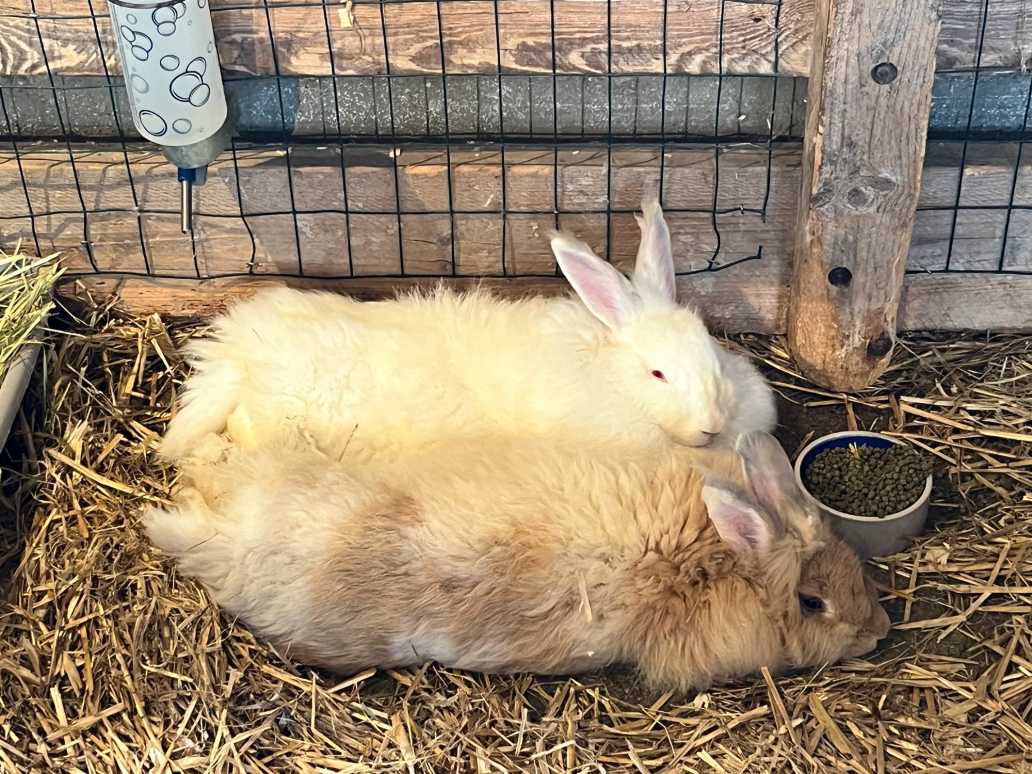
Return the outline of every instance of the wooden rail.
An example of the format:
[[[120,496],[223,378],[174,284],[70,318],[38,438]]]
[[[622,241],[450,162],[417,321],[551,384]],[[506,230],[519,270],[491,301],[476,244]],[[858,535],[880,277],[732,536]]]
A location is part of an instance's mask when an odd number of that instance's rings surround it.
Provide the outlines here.
[[[784,75],[809,75],[815,0],[783,0],[778,3],[701,0],[666,4],[666,35],[663,30],[664,4],[655,0],[613,0],[609,17],[605,0],[498,0],[498,40],[495,35],[494,2],[469,0],[440,3],[444,42],[443,63],[449,73],[495,73],[499,65],[506,72],[552,72],[605,72],[611,49],[612,72],[663,72],[663,40],[668,72],[745,74],[774,72],[777,41],[777,71]],[[286,4],[256,0],[210,0],[221,62],[228,76],[329,75],[332,69],[338,75],[384,73],[384,36],[377,2],[334,3]],[[37,75],[46,73],[41,34],[51,71],[56,75],[99,75],[120,73],[111,28],[102,2],[91,1],[98,20],[95,32],[89,0],[35,0],[35,13],[29,0],[1,0],[0,5],[0,75]],[[437,2],[423,1],[385,4],[384,22],[393,73],[441,73],[442,52],[437,33]],[[1028,0],[993,0],[983,42],[981,63],[984,67],[1022,69],[1032,54],[1032,2]],[[981,37],[981,1],[945,0],[936,60],[939,70],[974,67]],[[554,8],[555,63],[549,26]],[[718,60],[723,6],[723,62]],[[273,58],[270,27],[278,56]],[[97,30],[104,48],[97,49]]]
[[[242,278],[209,280],[124,278],[100,276],[64,280],[58,291],[67,302],[116,298],[120,308],[138,315],[160,314],[167,317],[203,318],[224,310],[227,305],[273,283],[302,288],[334,290],[367,300],[380,299],[427,282],[414,279],[396,279]],[[910,274],[905,279],[898,321],[900,331],[1032,330],[1032,275],[985,275],[973,279],[969,274]],[[785,332],[785,312],[789,291],[786,278],[766,273],[752,274],[738,266],[726,276],[703,274],[679,278],[678,287],[681,298],[690,299],[700,308],[712,329],[722,332],[754,332],[779,335]],[[446,279],[440,281],[451,287],[467,288],[475,284],[487,286],[504,295],[567,293],[568,285],[560,279],[539,279],[514,277],[502,280]]]

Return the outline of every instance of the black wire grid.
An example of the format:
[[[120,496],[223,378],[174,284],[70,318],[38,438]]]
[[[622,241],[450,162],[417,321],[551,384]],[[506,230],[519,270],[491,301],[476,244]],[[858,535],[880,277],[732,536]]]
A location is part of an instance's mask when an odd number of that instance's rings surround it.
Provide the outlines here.
[[[779,146],[797,147],[805,118],[805,80],[779,76],[782,0],[720,0],[715,72],[702,76],[676,72],[668,58],[668,14],[684,10],[662,0],[662,73],[614,71],[613,9],[607,4],[605,70],[601,73],[557,65],[556,0],[549,0],[550,66],[534,73],[504,65],[499,0],[472,0],[490,8],[495,60],[493,73],[449,67],[443,8],[454,0],[435,1],[438,68],[434,75],[397,72],[387,14],[390,7],[408,0],[364,0],[377,10],[378,26],[362,31],[383,53],[376,73],[338,74],[330,16],[348,9],[337,0],[255,0],[213,6],[212,14],[263,13],[273,73],[265,78],[223,73],[229,95],[236,96],[238,130],[224,164],[236,207],[207,208],[202,187],[190,247],[194,278],[249,275],[307,276],[303,234],[314,217],[343,218],[339,262],[319,269],[319,277],[555,276],[554,264],[525,271],[513,254],[520,219],[534,218],[559,228],[579,218],[605,219],[599,243],[607,259],[613,259],[614,228],[623,229],[635,207],[614,193],[615,162],[632,149],[652,154],[649,166],[669,219],[687,215],[709,233],[697,235],[709,253],[678,273],[712,272],[764,257],[763,229],[736,235],[734,250],[727,249],[729,223],[744,216],[769,223],[774,162]],[[0,79],[4,135],[0,139],[13,153],[25,208],[0,213],[0,222],[27,223],[22,235],[42,254],[51,251],[43,224],[64,216],[81,223],[82,273],[183,277],[182,271],[164,272],[147,233],[153,218],[172,219],[179,211],[144,197],[132,161],[143,148],[129,118],[122,78],[109,72],[104,53],[110,53],[105,0],[86,0],[87,14],[40,13],[32,0],[28,12],[0,13],[33,26],[46,79]],[[971,203],[965,191],[967,165],[987,135],[974,130],[991,0],[981,0],[978,42],[973,68],[956,68],[945,75],[973,77],[966,123],[936,139],[935,150],[956,155],[957,185],[953,200],[921,203],[918,226],[949,236],[947,245],[911,261],[910,271],[1029,272],[1023,217],[1032,207],[1016,204],[1032,90],[1030,78],[1007,203]],[[286,8],[319,9],[330,76],[303,78],[283,74],[273,13]],[[774,75],[725,72],[725,24],[729,12],[762,7],[773,29],[769,57]],[[87,22],[104,72],[101,79],[67,77],[51,68],[44,29],[71,21]],[[46,182],[31,180],[25,163],[42,139],[66,153],[75,190],[72,206],[35,207],[31,189]],[[90,206],[80,184],[80,166],[91,152],[120,153],[124,176],[121,206]],[[447,167],[440,207],[409,208],[403,195],[404,157],[429,154]],[[455,172],[473,150],[498,160],[500,197],[490,207],[464,208]],[[510,202],[512,160],[529,150],[551,162],[551,200],[534,209]],[[299,206],[297,160],[319,156],[340,175],[340,200],[327,207]],[[490,217],[501,230],[498,265],[469,271],[462,266],[460,232],[471,218]],[[132,223],[141,266],[114,270],[96,260],[95,223]],[[246,235],[239,269],[220,271],[203,259],[205,222],[239,221]],[[743,146],[767,158],[759,192],[729,203],[722,175],[729,153]],[[687,149],[713,156],[699,183],[705,194],[691,207],[669,191],[670,161]],[[281,207],[252,208],[246,204],[264,180],[244,169],[254,157],[275,151],[286,171]],[[441,253],[435,269],[415,268],[407,235],[417,218],[441,218],[448,234],[431,248]],[[356,163],[372,154],[393,181],[387,202],[355,204]],[[967,262],[962,247],[972,217],[999,219],[1002,236],[998,255]],[[569,204],[562,180],[567,170],[588,161],[604,169],[603,191],[592,202]],[[262,266],[259,244],[271,225],[292,232],[295,265]],[[355,264],[373,228],[396,242],[394,267],[370,272]],[[297,89],[312,89],[329,107],[305,127],[298,123]],[[74,105],[90,102],[91,122],[76,118]],[[693,89],[708,94],[704,115],[692,100]],[[267,96],[262,116],[255,113],[254,89]],[[511,109],[516,101],[527,104],[525,112]]]
[[[1029,114],[1032,103],[1032,78],[1027,77],[1025,61],[1011,71],[985,65],[988,30],[993,26],[993,10],[998,10],[1002,0],[976,0],[979,6],[974,56],[972,64],[938,70],[940,77],[970,78],[970,91],[961,125],[952,131],[931,132],[928,158],[939,157],[957,171],[954,192],[950,200],[922,201],[918,207],[915,240],[923,230],[946,235],[945,244],[928,255],[912,250],[908,273],[1032,274],[1032,202],[1018,189],[1024,182],[1024,151],[1029,132]],[[989,85],[1000,78],[1019,74],[1024,82],[1020,126],[1011,121],[1007,127],[982,126],[983,120],[976,114],[994,99]],[[988,161],[999,167],[1011,167],[1003,183],[1003,194],[983,190],[977,175],[968,175],[976,160]],[[975,241],[985,246],[968,251],[964,246]],[[930,167],[926,166],[925,177],[930,175]]]

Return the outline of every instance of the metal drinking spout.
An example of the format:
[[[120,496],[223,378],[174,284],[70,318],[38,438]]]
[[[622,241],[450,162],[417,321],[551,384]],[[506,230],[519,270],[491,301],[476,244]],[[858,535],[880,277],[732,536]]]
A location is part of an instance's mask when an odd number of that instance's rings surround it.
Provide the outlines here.
[[[178,178],[181,188],[181,227],[182,233],[187,234],[191,233],[193,229],[192,207],[193,189],[195,178],[195,171],[191,169],[178,169]]]

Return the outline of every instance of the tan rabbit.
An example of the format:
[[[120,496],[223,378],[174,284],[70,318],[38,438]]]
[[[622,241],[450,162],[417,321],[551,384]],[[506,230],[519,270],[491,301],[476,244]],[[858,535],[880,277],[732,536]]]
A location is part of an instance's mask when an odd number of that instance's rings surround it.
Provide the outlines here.
[[[197,483],[173,510],[150,510],[144,521],[152,542],[177,558],[182,572],[203,582],[221,606],[297,660],[347,673],[371,666],[395,667],[433,660],[450,667],[497,672],[573,673],[615,663],[630,663],[657,685],[688,689],[750,673],[765,665],[774,670],[823,664],[870,651],[890,625],[852,550],[831,534],[797,490],[786,455],[772,436],[757,432],[741,436],[735,451],[710,451],[705,474],[688,451],[665,450],[636,461],[590,457],[542,445],[457,449],[451,457],[405,467],[385,464],[354,470],[313,450],[232,451],[222,464],[188,473]]]

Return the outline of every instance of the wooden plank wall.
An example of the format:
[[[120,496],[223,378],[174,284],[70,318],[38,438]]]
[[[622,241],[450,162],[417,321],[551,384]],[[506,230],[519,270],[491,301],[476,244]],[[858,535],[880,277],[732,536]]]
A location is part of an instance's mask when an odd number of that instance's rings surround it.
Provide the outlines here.
[[[766,147],[674,147],[662,161],[656,148],[507,149],[503,166],[497,147],[407,150],[395,158],[393,148],[294,146],[288,158],[276,147],[246,149],[213,165],[209,184],[198,191],[197,231],[193,241],[179,233],[174,173],[154,149],[74,146],[55,146],[19,144],[20,165],[12,146],[0,143],[0,242],[38,238],[41,251],[62,250],[73,269],[157,273],[185,278],[156,291],[136,280],[122,284],[124,297],[165,311],[211,308],[250,286],[189,278],[252,271],[330,277],[354,274],[348,289],[379,294],[393,283],[374,278],[401,272],[415,276],[499,274],[534,277],[555,271],[543,232],[558,221],[625,268],[632,258],[637,234],[631,214],[607,209],[628,210],[663,176],[666,206],[693,211],[669,213],[683,271],[703,267],[720,242],[720,259],[730,261],[764,250],[762,259],[685,278],[681,284],[729,329],[784,330],[785,292],[799,181],[799,153],[791,146],[777,147],[769,159]],[[537,73],[606,73],[609,51],[605,0],[498,0],[497,41],[491,0],[448,0],[440,4],[443,53],[437,37],[437,2],[419,1],[383,4],[393,74]],[[703,0],[665,5],[655,0],[613,0],[611,7],[613,73],[663,73],[664,64],[670,73],[807,76],[811,52],[813,0],[784,0],[777,2]],[[1017,144],[971,144],[962,172],[959,145],[930,147],[909,264],[913,270],[996,270],[1001,256],[1008,271],[1032,270],[1032,210],[1007,209],[1012,188],[1019,206],[1032,206],[1029,153],[1015,175]],[[230,79],[281,75],[377,75],[386,72],[379,2],[328,4],[250,0],[210,0],[223,64]],[[98,0],[0,0],[0,76],[46,77],[47,67],[57,76],[87,77],[119,72],[109,21]],[[903,327],[1031,327],[1028,278],[934,274],[911,276],[901,312]],[[1032,57],[1032,0],[994,0],[983,37],[980,1],[946,0],[936,59],[940,73],[973,67],[982,38],[981,66],[1020,71]],[[507,286],[556,289],[555,281],[524,279]],[[556,33],[554,62],[549,24],[553,7]],[[111,288],[112,279],[93,279],[93,289]],[[717,62],[723,8],[723,59]],[[718,156],[720,183],[714,201]]]
[[[633,260],[638,232],[630,212],[661,177],[680,272],[705,268],[719,241],[721,263],[751,257],[762,246],[762,259],[684,278],[684,288],[717,314],[717,322],[730,329],[782,331],[799,183],[800,154],[793,145],[773,150],[767,194],[768,149],[756,146],[676,146],[662,161],[656,148],[506,149],[504,169],[497,148],[450,149],[451,167],[444,148],[394,153],[386,147],[344,147],[294,147],[289,164],[297,223],[292,215],[285,153],[265,148],[238,151],[236,165],[228,155],[213,166],[208,184],[198,191],[195,240],[179,233],[175,175],[160,155],[146,149],[74,148],[75,173],[64,146],[21,147],[21,170],[10,148],[0,151],[0,244],[34,236],[20,174],[25,175],[41,251],[62,250],[72,270],[92,271],[85,242],[99,271],[157,274],[185,279],[177,293],[144,289],[137,303],[169,311],[222,304],[227,296],[226,282],[203,285],[214,294],[203,300],[194,277],[243,273],[298,274],[299,259],[308,278],[356,276],[343,285],[357,292],[381,293],[396,282],[377,278],[399,274],[432,277],[451,274],[453,233],[456,276],[501,275],[504,237],[505,274],[526,279],[511,288],[541,287],[540,277],[555,273],[545,234],[557,220],[626,270]],[[938,143],[930,145],[909,264],[911,271],[995,271],[1002,255],[1008,272],[1032,272],[1032,209],[1006,209],[1013,185],[1015,205],[1032,208],[1032,158],[1024,153],[1015,177],[1018,144],[971,144],[961,176],[959,145]],[[936,303],[915,295],[900,317],[908,327],[980,327],[989,319],[998,327],[1032,327],[1032,307],[1021,296],[1032,292],[1032,278],[932,273],[912,276],[910,283],[948,295]],[[711,213],[717,153],[720,171],[716,224]],[[127,158],[141,215],[137,218],[126,166]],[[606,225],[607,177],[613,214]],[[448,217],[449,178],[455,215]],[[506,215],[500,214],[504,175]],[[959,184],[962,209],[954,209]],[[90,214],[83,218],[79,192]],[[107,278],[92,288],[111,288]]]
[[[443,65],[449,73],[495,73],[499,65],[506,72],[552,72],[551,8],[555,8],[555,70],[565,73],[605,73],[609,51],[606,30],[612,25],[612,72],[663,72],[663,4],[654,0],[614,0],[607,24],[607,0],[498,0],[497,42],[493,3],[482,0],[449,0],[440,5],[444,42]],[[221,61],[228,76],[273,75],[304,75],[329,75],[332,67],[339,76],[384,73],[384,46],[379,3],[360,0],[351,5],[291,2],[278,8],[276,0],[210,0]],[[779,4],[750,0],[695,0],[666,5],[666,68],[668,72],[718,73],[767,74],[775,72],[775,40],[778,74],[807,76],[811,54],[813,0],[784,0]],[[0,0],[0,75],[45,74],[44,52],[37,41],[41,33],[52,73],[63,75],[104,75],[104,63],[112,74],[120,73],[110,25],[101,0],[93,0],[97,29],[91,16],[91,0],[35,0],[35,15],[30,0]],[[442,54],[437,35],[437,2],[418,0],[383,5],[392,74],[442,72]],[[1032,2],[1028,0],[994,0],[986,27],[981,65],[988,68],[1024,68],[1032,53]],[[973,67],[981,35],[981,1],[945,0],[936,66],[941,70]],[[717,62],[723,6],[723,63]],[[277,59],[273,58],[269,27],[276,43]],[[103,51],[96,45],[98,31]]]
[[[551,273],[555,267],[544,234],[556,221],[590,241],[602,253],[621,265],[634,258],[637,231],[631,212],[638,207],[643,191],[654,189],[660,177],[661,158],[656,148],[506,148],[504,169],[498,148],[392,150],[388,147],[343,147],[293,146],[289,166],[283,149],[238,150],[236,163],[228,153],[209,169],[209,182],[195,191],[196,257],[202,275],[245,272],[298,273],[299,254],[307,275],[439,275],[452,273],[450,241],[454,222],[456,273],[463,275],[502,273],[501,230],[504,174],[506,219],[505,273],[515,275]],[[63,250],[74,270],[92,268],[83,241],[82,196],[87,208],[93,260],[100,271],[146,271],[132,196],[135,188],[152,273],[192,277],[195,273],[191,240],[179,232],[176,174],[160,154],[145,147],[128,151],[84,147],[74,151],[74,171],[66,148],[54,145],[19,148],[42,250]],[[764,260],[783,261],[798,182],[798,152],[790,147],[771,154],[770,192],[767,196],[768,151],[758,146],[681,146],[670,149],[662,161],[666,207],[697,211],[668,214],[672,229],[683,241],[680,271],[703,269],[717,248],[711,213],[718,155],[721,179],[715,208],[728,211],[715,219],[721,234],[720,255],[724,262],[750,256],[763,244]],[[0,211],[6,213],[3,238],[28,233],[28,208],[14,154],[0,155]],[[606,231],[607,199],[614,212],[608,237]],[[353,253],[349,255],[347,227],[351,226]],[[767,218],[749,210],[761,210],[767,199]],[[398,205],[402,210],[400,251]],[[297,235],[290,211],[297,211]],[[130,188],[126,157],[134,182]],[[257,251],[252,261],[251,234]]]
[[[145,271],[134,208],[139,206],[152,272],[186,277],[195,275],[190,239],[178,232],[178,190],[173,169],[151,149],[73,148],[74,172],[64,145],[21,146],[21,172],[13,151],[0,145],[0,239],[31,236],[29,203],[43,251],[62,250],[73,269],[89,270],[80,192],[88,213],[89,240],[98,269],[106,271]],[[395,190],[392,148],[344,146],[345,190],[340,147],[294,146],[290,168],[305,273],[312,275],[393,275],[401,272],[395,209],[400,200],[405,272],[420,275],[451,274],[448,157],[443,148],[404,151],[396,157],[398,186]],[[611,208],[631,211],[660,177],[660,156],[655,148],[614,147],[609,158],[603,148],[506,150],[506,272],[515,275],[541,274],[555,269],[542,232],[554,225],[557,208],[561,225],[578,233],[600,251],[622,266],[634,258],[636,231],[630,212],[614,212],[608,237],[606,233],[607,165]],[[930,143],[908,268],[928,271],[953,270],[996,270],[1002,253],[1007,271],[1032,271],[1032,179],[1032,157],[1024,152],[1015,177],[1018,143],[969,144],[961,183],[959,143]],[[667,210],[696,209],[702,212],[668,212],[671,227],[681,237],[680,272],[703,268],[716,247],[711,210],[717,152],[721,173],[716,204],[722,261],[751,256],[762,244],[765,264],[787,257],[799,180],[799,151],[793,147],[775,148],[770,161],[770,191],[767,197],[768,153],[764,147],[742,145],[729,147],[677,146],[663,160],[664,200]],[[254,271],[261,273],[295,273],[298,260],[293,222],[286,154],[278,149],[238,150],[236,166],[228,153],[211,168],[208,184],[197,189],[196,252],[202,275],[248,272],[252,263],[250,229],[255,241]],[[502,163],[497,148],[451,149],[451,177],[458,274],[501,273]],[[346,233],[349,219],[354,235],[350,268]],[[126,157],[132,174],[137,205],[129,184]],[[766,198],[766,217],[749,211],[761,209]],[[954,210],[959,185],[961,210]],[[28,204],[20,175],[26,175]],[[955,230],[952,254],[948,237]]]

